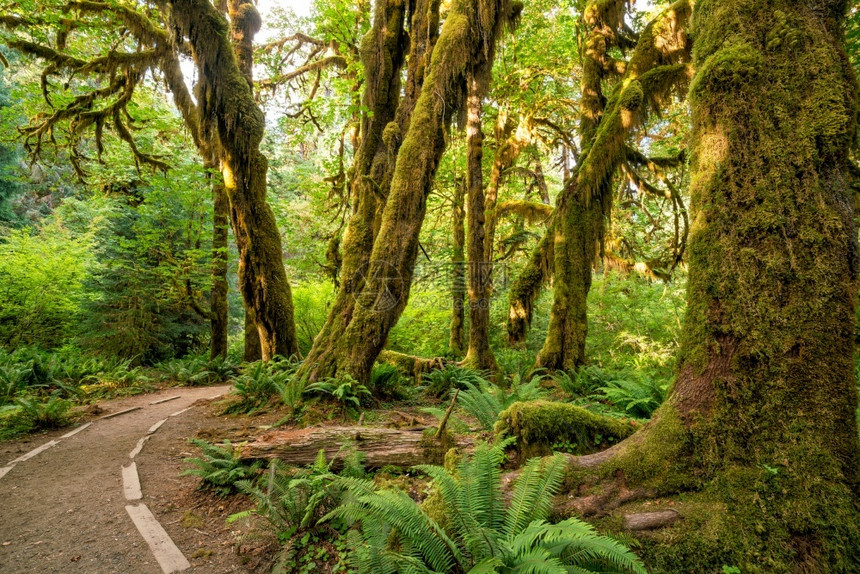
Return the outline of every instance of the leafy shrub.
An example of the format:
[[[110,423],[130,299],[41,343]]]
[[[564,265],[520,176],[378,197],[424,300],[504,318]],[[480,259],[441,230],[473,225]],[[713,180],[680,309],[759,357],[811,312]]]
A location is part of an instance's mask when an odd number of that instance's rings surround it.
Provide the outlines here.
[[[296,365],[284,359],[277,358],[267,363],[259,361],[246,366],[241,375],[234,380],[232,394],[240,398],[225,409],[224,413],[250,413],[258,410],[268,405],[273,397],[287,394]]]
[[[202,385],[213,384],[226,381],[237,373],[237,367],[230,360],[219,356],[214,359],[210,359],[207,353],[188,355],[182,358],[173,359],[157,364],[156,368],[164,373],[163,379],[191,385]]]
[[[12,230],[0,239],[0,346],[13,347],[33,345],[48,348],[60,347],[73,333],[84,296],[83,284],[91,261],[89,237],[77,237],[56,220],[36,230],[28,229]]]
[[[598,389],[609,401],[629,415],[640,418],[650,418],[653,413],[663,402],[669,383],[660,383],[646,376],[642,376],[638,380],[634,378],[622,378],[611,380],[605,385]]]
[[[255,475],[261,466],[261,462],[257,461],[250,465],[244,464],[238,457],[239,449],[233,446],[230,441],[224,440],[222,445],[215,445],[200,439],[192,438],[188,441],[202,450],[202,456],[185,458],[185,462],[193,464],[194,468],[187,469],[181,474],[197,476],[201,479],[200,488],[213,490],[223,497],[235,491],[235,482],[249,479]]]
[[[475,385],[480,383],[480,381],[485,380],[481,374],[475,370],[454,365],[450,365],[443,369],[438,369],[426,374],[422,379],[426,381],[425,392],[426,394],[433,397],[441,397],[447,394],[451,389],[465,389],[467,382]]]
[[[501,412],[515,402],[535,400],[545,395],[545,391],[540,388],[541,377],[536,375],[526,383],[522,383],[519,376],[515,377],[509,389],[507,390],[484,379],[479,379],[476,383],[470,382],[464,382],[465,389],[459,392],[457,399],[457,404],[468,413],[476,418],[484,430],[492,430]]]
[[[506,507],[499,467],[504,458],[505,442],[491,446],[478,444],[472,457],[459,462],[454,473],[442,467],[426,465],[417,468],[431,477],[442,502],[442,516],[434,516],[402,490],[377,489],[372,481],[357,479],[341,479],[352,493],[348,500],[323,519],[341,518],[360,524],[359,534],[350,537],[352,566],[360,573],[385,574],[431,572],[544,572],[551,573],[582,572],[607,572],[646,574],[638,558],[627,548],[613,539],[600,535],[588,524],[573,518],[554,524],[546,523],[553,497],[562,485],[566,462],[563,457],[530,460],[523,469],[515,486],[510,505]]]
[[[34,396],[19,396],[14,399],[13,404],[0,407],[0,412],[3,416],[1,427],[5,427],[5,432],[1,433],[8,437],[17,434],[39,430],[60,428],[69,424],[70,420],[69,412],[72,406],[72,402],[56,396],[51,396],[46,399]]]

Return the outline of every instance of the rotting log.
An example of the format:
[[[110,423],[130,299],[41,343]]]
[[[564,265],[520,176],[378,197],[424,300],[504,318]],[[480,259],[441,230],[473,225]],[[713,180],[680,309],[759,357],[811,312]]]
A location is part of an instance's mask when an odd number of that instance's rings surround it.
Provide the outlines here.
[[[260,436],[257,440],[242,447],[241,459],[278,459],[288,464],[299,466],[313,463],[321,449],[325,451],[328,460],[342,459],[345,451],[354,448],[365,454],[364,465],[368,468],[381,468],[386,466],[409,467],[420,464],[440,464],[447,448],[454,446],[469,451],[473,442],[469,439],[460,439],[456,445],[432,438],[436,428],[423,426],[402,429],[350,426],[333,426],[271,431]],[[426,436],[424,431],[429,429],[430,437]]]

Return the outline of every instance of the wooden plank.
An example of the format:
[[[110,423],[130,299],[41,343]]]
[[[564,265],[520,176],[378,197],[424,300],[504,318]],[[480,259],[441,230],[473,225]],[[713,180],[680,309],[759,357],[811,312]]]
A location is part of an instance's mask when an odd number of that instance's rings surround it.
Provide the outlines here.
[[[123,490],[126,500],[133,501],[142,499],[142,493],[139,478],[136,467],[136,463],[132,462],[129,466],[122,467]]]
[[[140,439],[137,444],[135,448],[129,453],[129,458],[133,459],[137,455],[140,453],[145,443],[150,437],[150,434]]]
[[[175,395],[177,396],[173,396],[157,400],[149,403],[151,405],[155,405],[164,403],[181,398],[181,395]]]
[[[60,438],[64,438],[63,439],[71,437],[91,426],[94,423],[90,422],[89,422],[61,436]]]
[[[191,565],[145,504],[138,505],[126,505],[126,510],[140,533],[152,551],[157,561],[165,574],[187,570]]]
[[[101,417],[100,420],[109,419],[115,417],[132,412],[138,410],[142,408],[141,406],[136,406],[106,415]]]
[[[148,434],[151,434],[157,431],[157,430],[169,419],[165,418],[152,425],[148,431],[147,430]]]
[[[54,440],[48,442],[9,462],[9,465],[14,465],[20,462],[25,461],[58,444],[58,441]]]

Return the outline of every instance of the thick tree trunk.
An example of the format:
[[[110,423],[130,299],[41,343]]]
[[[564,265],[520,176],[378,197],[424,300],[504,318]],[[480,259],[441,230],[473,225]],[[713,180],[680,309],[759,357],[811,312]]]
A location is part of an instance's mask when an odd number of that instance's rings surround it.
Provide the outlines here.
[[[211,329],[210,352],[210,358],[226,357],[228,348],[228,327],[229,317],[227,273],[228,269],[228,245],[229,203],[223,184],[219,178],[213,185],[213,229],[212,252],[212,285],[210,295],[210,325]]]
[[[205,128],[210,122],[215,125],[222,152],[222,172],[231,209],[230,216],[239,253],[239,276],[240,290],[247,305],[253,308],[264,361],[276,355],[293,356],[298,352],[291,295],[284,267],[281,240],[273,213],[266,200],[266,183],[267,161],[259,149],[265,126],[264,116],[254,100],[251,88],[234,55],[226,19],[207,0],[173,0],[171,17],[181,34],[188,39],[199,74],[197,92],[200,114],[208,120],[200,123]],[[237,25],[250,37],[260,26],[259,15],[249,3],[237,15]]]
[[[455,356],[462,356],[465,350],[464,325],[465,319],[466,279],[464,211],[465,181],[461,181],[456,184],[454,195],[454,200],[452,220],[452,309],[449,332],[449,351]]]
[[[362,56],[367,76],[362,101],[363,106],[370,111],[361,118],[360,142],[355,156],[351,192],[354,211],[348,222],[343,241],[340,286],[333,306],[298,375],[313,380],[334,374],[332,358],[337,351],[338,342],[353,315],[356,298],[363,290],[374,240],[379,229],[379,217],[387,196],[390,183],[389,164],[393,162],[401,143],[403,127],[396,117],[403,107],[401,100],[401,73],[405,56],[405,6],[400,2],[381,0],[376,2],[373,26],[362,41]],[[416,74],[418,67],[410,66],[410,78]],[[402,117],[408,127],[408,114]]]
[[[418,239],[426,210],[426,201],[446,142],[444,132],[455,110],[461,106],[467,67],[482,57],[491,60],[496,38],[512,14],[511,5],[505,0],[482,2],[480,11],[475,0],[453,4],[432,53],[430,64],[406,131],[400,131],[403,139],[397,157],[386,202],[380,218],[380,226],[363,279],[363,288],[356,298],[351,314],[345,318],[349,324],[335,336],[318,337],[314,347],[326,347],[314,356],[313,364],[302,371],[300,375],[312,378],[348,373],[360,380],[366,380],[371,368],[407,302],[414,266],[418,251]]]
[[[463,363],[479,370],[495,371],[497,367],[489,341],[490,317],[491,268],[492,262],[485,261],[485,253],[492,250],[487,244],[485,221],[486,211],[482,162],[483,152],[482,104],[488,90],[490,78],[489,66],[485,64],[478,66],[467,74],[467,87],[466,110],[467,119],[466,130],[467,137],[466,180],[468,203],[468,284],[469,306],[469,346]]]
[[[647,26],[641,34],[622,77],[607,100],[602,93],[602,81],[609,68],[607,62],[610,50],[619,40],[618,30],[622,27],[625,4],[622,0],[588,2],[583,18],[590,31],[584,48],[580,132],[583,149],[579,165],[559,196],[554,225],[554,299],[547,337],[535,365],[549,369],[573,369],[584,362],[587,327],[587,298],[591,283],[592,267],[602,246],[605,225],[611,210],[611,178],[625,156],[625,140],[629,131],[641,122],[648,110],[671,96],[687,80],[688,38],[684,30],[691,11],[690,0],[678,0]]]
[[[704,513],[673,527],[671,548],[653,546],[647,553],[663,571],[717,571],[721,564],[735,564],[744,572],[860,572],[857,398],[853,359],[858,250],[847,175],[847,152],[856,133],[857,85],[840,44],[845,2],[752,2],[745,0],[700,0],[696,5],[695,77],[689,91],[693,117],[691,186],[693,219],[689,250],[688,306],[678,378],[656,419],[602,462],[601,473],[623,473],[630,483],[652,484],[665,493],[700,490],[699,495],[684,494],[688,510],[699,504]]]
[[[575,369],[585,362],[585,345],[587,333],[587,296],[591,286],[592,266],[596,258],[597,248],[603,222],[603,211],[593,202],[587,205],[581,194],[572,191],[565,206],[563,202],[556,211],[560,216],[554,227],[552,252],[554,269],[553,277],[554,295],[547,335],[543,346],[536,359],[536,367],[551,370],[561,369],[567,371]]]
[[[389,466],[407,468],[420,464],[440,464],[448,448],[456,446],[466,451],[470,450],[472,442],[466,441],[458,445],[441,443],[433,437],[435,427],[415,427],[402,429],[346,426],[342,427],[320,427],[270,432],[260,436],[257,440],[242,447],[241,455],[243,459],[277,459],[291,465],[305,465],[313,463],[321,449],[325,450],[327,460],[333,460],[342,455],[344,448],[354,448],[365,455],[364,464],[369,468],[379,468]]]

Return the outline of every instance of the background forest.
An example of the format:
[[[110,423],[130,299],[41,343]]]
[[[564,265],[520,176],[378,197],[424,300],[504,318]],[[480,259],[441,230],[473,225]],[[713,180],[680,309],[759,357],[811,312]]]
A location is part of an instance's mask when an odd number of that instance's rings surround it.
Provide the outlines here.
[[[311,425],[322,421],[370,422],[389,406],[421,412],[456,432],[500,430],[518,438],[545,431],[519,445],[520,455],[589,454],[647,424],[676,379],[686,305],[691,217],[691,50],[686,30],[692,9],[683,2],[596,2],[587,0],[507,2],[490,38],[475,39],[470,64],[449,83],[412,68],[429,56],[426,45],[447,36],[411,37],[398,61],[377,21],[394,20],[401,3],[364,0],[314,0],[305,16],[274,4],[255,27],[237,1],[228,8],[238,64],[265,119],[258,147],[232,141],[231,125],[192,125],[177,98],[178,77],[201,110],[221,87],[200,73],[198,47],[184,46],[171,73],[144,63],[149,48],[130,49],[136,23],[106,31],[81,2],[73,20],[59,3],[19,0],[14,10],[4,7],[0,83],[0,436],[6,438],[67,423],[79,405],[171,384],[234,383],[234,399],[223,409],[228,414],[278,412],[279,424]],[[338,476],[323,457],[299,473],[302,484],[252,483],[260,468],[243,465],[230,449],[202,443],[197,472],[209,487],[248,495],[284,538],[304,541],[277,558],[283,566],[319,550],[303,534],[341,540],[342,557],[306,558],[305,564],[346,569],[347,525],[359,524],[362,538],[384,547],[392,532],[379,526],[392,518],[355,460]],[[264,327],[247,277],[258,261],[248,254],[255,234],[236,225],[238,200],[227,217],[224,188],[237,170],[226,158],[239,155],[262,170],[265,196],[278,231],[296,335],[287,343]],[[390,322],[384,318],[382,335],[341,323],[358,301],[378,279],[369,266],[355,266],[357,243],[350,219],[368,214],[374,232],[397,226],[390,250],[414,254],[414,264],[385,258],[397,276]],[[461,556],[426,547],[400,524],[398,554],[377,556],[350,538],[351,567],[369,572],[470,571]],[[413,124],[424,120],[419,80],[445,85],[459,105],[443,113],[415,159],[414,183],[391,171],[412,151],[386,96],[414,103]],[[670,572],[696,554],[703,572],[779,571],[791,549],[781,542],[739,570],[732,550],[690,545],[671,556],[644,549],[656,571]],[[445,461],[451,477],[497,472],[511,442],[477,446],[472,459]],[[601,537],[581,567],[641,572],[641,563],[622,546]],[[855,73],[860,73],[860,9],[851,6],[844,22],[845,48]],[[564,465],[556,458],[525,465],[550,492],[561,488]],[[302,516],[303,498],[286,514],[272,510],[272,491],[281,487],[319,503]],[[508,540],[526,532],[545,542],[556,535],[527,529],[549,527],[549,502],[527,522],[507,530]],[[379,206],[399,199],[409,185],[427,185],[426,199],[386,217]],[[451,488],[434,493],[451,518],[460,487],[428,467],[425,472]],[[467,523],[443,525],[467,555],[478,556]],[[590,416],[588,436],[565,434],[569,405]],[[437,2],[427,30],[458,17],[462,2]],[[522,406],[536,400],[557,403],[561,419],[545,419]],[[860,193],[857,136],[849,153],[854,193]],[[508,570],[488,559],[486,571],[518,571],[510,548]],[[528,485],[518,492],[513,508],[528,507]],[[170,21],[191,39],[195,23]],[[365,351],[364,340],[384,341],[384,350]],[[573,520],[568,527],[596,537],[585,523]],[[643,38],[653,38],[660,55],[641,48]],[[214,470],[221,463],[233,466],[228,478]],[[217,131],[217,147],[200,139]],[[388,81],[397,86],[394,97],[381,87]],[[613,17],[606,4],[623,6]],[[429,177],[417,168],[432,163]],[[352,293],[355,276],[364,286]]]

